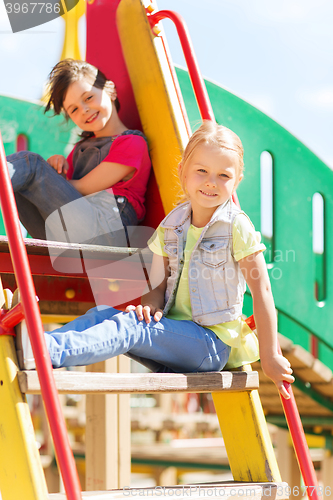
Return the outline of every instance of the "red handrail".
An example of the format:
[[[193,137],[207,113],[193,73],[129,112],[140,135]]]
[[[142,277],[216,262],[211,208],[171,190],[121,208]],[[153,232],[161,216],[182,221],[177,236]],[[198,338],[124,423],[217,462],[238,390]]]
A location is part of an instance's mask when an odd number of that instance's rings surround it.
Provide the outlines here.
[[[169,18],[175,24],[188,68],[189,74],[193,87],[202,119],[215,121],[214,113],[210,101],[204,81],[202,77],[191,39],[184,19],[176,12],[165,10],[163,10],[147,16],[151,27],[155,26],[161,19]]]
[[[80,484],[73,455],[68,438],[67,431],[53,375],[51,363],[44,337],[44,331],[36,299],[36,295],[28,259],[21,232],[16,204],[8,171],[2,139],[0,134],[0,200],[3,217],[16,279],[21,296],[22,304],[34,355],[44,403],[53,439],[56,455],[68,500],[82,500]]]
[[[320,500],[319,487],[315,471],[306,440],[303,427],[295,399],[292,388],[290,383],[284,381],[284,385],[291,399],[285,399],[281,394],[280,397],[291,436],[297,459],[304,483],[307,488],[306,494],[315,500]],[[252,314],[251,316],[245,320],[249,327],[253,330],[256,328],[254,317]],[[278,342],[277,346],[279,354],[283,354]]]

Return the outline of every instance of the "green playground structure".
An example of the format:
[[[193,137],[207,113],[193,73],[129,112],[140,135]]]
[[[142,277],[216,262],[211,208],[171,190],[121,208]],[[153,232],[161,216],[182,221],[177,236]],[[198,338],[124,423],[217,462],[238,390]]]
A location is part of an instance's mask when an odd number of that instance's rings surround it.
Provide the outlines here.
[[[244,147],[245,176],[237,191],[241,206],[253,221],[258,230],[262,229],[262,189],[260,185],[261,156],[264,151],[270,155],[272,164],[272,207],[267,207],[268,215],[272,211],[272,235],[262,235],[267,248],[266,255],[278,316],[279,332],[307,350],[316,352],[318,358],[328,366],[333,365],[333,339],[329,326],[333,319],[332,284],[327,277],[332,275],[331,234],[326,228],[332,227],[332,213],[333,173],[323,162],[295,137],[272,119],[248,103],[218,85],[207,80],[205,81],[217,122],[231,128],[241,137]],[[66,155],[77,139],[78,131],[61,117],[51,117],[44,115],[42,105],[0,95],[0,121],[7,155],[17,151],[17,138],[21,135],[26,137],[28,149],[38,153],[46,158],[56,153]],[[200,117],[187,70],[176,68],[177,74],[191,125],[193,130],[200,124]],[[318,192],[323,201],[323,253],[316,253],[313,249],[313,197]],[[252,313],[251,297],[247,294],[244,306],[244,314],[248,315]],[[0,220],[0,234],[5,234],[2,220]]]

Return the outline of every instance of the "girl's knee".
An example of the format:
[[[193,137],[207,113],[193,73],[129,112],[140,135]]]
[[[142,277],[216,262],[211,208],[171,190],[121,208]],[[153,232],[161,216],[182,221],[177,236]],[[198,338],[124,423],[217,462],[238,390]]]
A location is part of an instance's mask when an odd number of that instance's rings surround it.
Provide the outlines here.
[[[41,160],[45,161],[39,154],[29,151],[23,150],[18,152],[11,155],[7,156],[7,161],[11,163],[15,163],[15,161],[19,161],[20,160],[25,159],[30,162],[38,161],[36,160]]]

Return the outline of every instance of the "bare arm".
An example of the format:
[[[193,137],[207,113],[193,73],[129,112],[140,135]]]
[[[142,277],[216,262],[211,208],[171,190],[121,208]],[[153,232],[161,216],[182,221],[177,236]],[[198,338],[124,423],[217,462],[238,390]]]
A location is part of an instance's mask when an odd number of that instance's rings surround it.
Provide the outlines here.
[[[167,257],[160,256],[156,254],[153,254],[153,259],[149,277],[150,282],[141,298],[141,305],[137,306],[128,306],[126,309],[127,312],[135,310],[139,320],[145,319],[147,325],[151,320],[151,316],[153,316],[155,321],[159,321],[163,315],[165,293],[169,274],[169,261]]]
[[[289,399],[289,395],[284,386],[282,381],[294,382],[294,377],[291,375],[292,371],[289,361],[281,355],[278,354],[277,347],[277,324],[275,307],[268,275],[264,258],[262,252],[258,252],[239,261],[242,272],[251,292],[253,300],[253,308],[259,342],[260,358],[263,371],[267,376],[273,380],[281,394],[287,399]]]
[[[78,191],[83,195],[88,195],[111,187],[129,175],[134,173],[136,169],[133,167],[111,162],[102,162],[82,178],[78,180],[71,180],[69,181],[75,188]]]

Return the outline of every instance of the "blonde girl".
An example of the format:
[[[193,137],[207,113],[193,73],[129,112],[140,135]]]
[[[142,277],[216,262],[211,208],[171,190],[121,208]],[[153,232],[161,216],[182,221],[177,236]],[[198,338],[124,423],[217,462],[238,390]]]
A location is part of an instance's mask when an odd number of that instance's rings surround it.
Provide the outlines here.
[[[274,382],[283,396],[289,398],[282,381],[294,382],[289,361],[277,353],[277,330],[275,308],[263,254],[264,246],[248,217],[233,203],[232,196],[243,176],[243,150],[240,138],[230,130],[211,122],[205,122],[191,137],[178,170],[185,200],[165,217],[148,244],[153,253],[149,290],[142,298],[142,306],[127,306],[126,313],[107,307],[94,308],[83,316],[61,328],[45,335],[52,362],[54,367],[89,364],[121,354],[126,354],[158,372],[191,372],[218,371],[226,367],[231,369],[256,360],[260,357],[263,370]],[[251,292],[259,341],[242,319],[241,314],[246,282]]]

